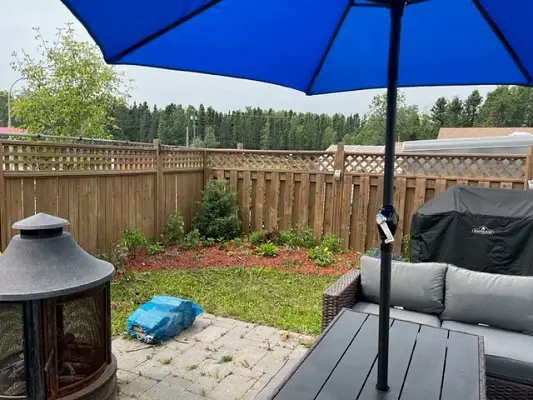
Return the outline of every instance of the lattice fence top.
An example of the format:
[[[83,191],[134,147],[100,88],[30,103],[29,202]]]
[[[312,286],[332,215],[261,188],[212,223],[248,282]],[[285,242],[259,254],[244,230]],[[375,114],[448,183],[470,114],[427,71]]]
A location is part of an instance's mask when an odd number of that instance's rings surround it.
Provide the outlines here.
[[[395,173],[401,175],[417,175],[445,177],[484,178],[522,180],[525,175],[526,156],[522,155],[437,155],[430,154],[422,155],[404,154],[396,155],[395,168]],[[384,154],[345,154],[345,171],[349,173],[382,174],[384,170]]]
[[[258,170],[277,170],[298,171],[321,172],[333,172],[335,153],[292,153],[246,152],[241,153],[233,152],[207,152],[207,168],[219,169]]]
[[[34,142],[2,142],[3,152],[3,165],[4,171],[18,172],[29,171],[33,172],[62,171],[113,171],[136,170],[154,170],[157,165],[155,148],[80,145]]]
[[[162,158],[163,169],[202,169],[204,166],[204,152],[201,150],[168,150],[170,151],[165,151],[161,154]]]

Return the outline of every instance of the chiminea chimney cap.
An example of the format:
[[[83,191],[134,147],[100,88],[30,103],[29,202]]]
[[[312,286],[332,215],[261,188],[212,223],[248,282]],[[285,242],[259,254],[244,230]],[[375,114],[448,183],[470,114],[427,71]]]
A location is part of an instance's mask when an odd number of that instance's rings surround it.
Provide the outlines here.
[[[64,219],[44,213],[39,213],[21,220],[14,223],[12,227],[14,229],[22,231],[52,230],[63,228],[69,225],[68,221]]]

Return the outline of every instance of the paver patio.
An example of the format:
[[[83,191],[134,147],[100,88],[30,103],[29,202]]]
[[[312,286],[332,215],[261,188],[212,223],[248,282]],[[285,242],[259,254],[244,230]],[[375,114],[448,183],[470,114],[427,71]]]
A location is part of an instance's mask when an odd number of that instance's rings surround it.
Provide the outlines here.
[[[113,341],[113,351],[118,360],[119,400],[171,400],[175,399],[192,400],[261,400],[270,392],[307,350],[305,345],[312,341],[312,337],[284,331],[269,327],[204,314],[196,319],[193,326],[170,341],[158,346],[149,346],[137,341],[118,338]]]

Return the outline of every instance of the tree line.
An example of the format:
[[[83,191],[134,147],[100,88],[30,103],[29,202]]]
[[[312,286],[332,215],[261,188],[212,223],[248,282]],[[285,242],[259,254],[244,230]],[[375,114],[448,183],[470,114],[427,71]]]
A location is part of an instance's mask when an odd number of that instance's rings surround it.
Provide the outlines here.
[[[386,106],[385,94],[375,96],[365,115],[321,114],[247,107],[243,110],[223,112],[201,105],[197,108],[172,103],[161,109],[143,102],[130,102],[130,82],[125,75],[105,64],[98,49],[94,44],[77,40],[72,25],[59,28],[53,41],[46,40],[36,28],[37,53],[13,53],[12,67],[25,81],[22,88],[14,93],[12,123],[28,132],[64,136],[82,136],[148,142],[158,138],[164,144],[184,146],[234,148],[241,143],[245,149],[274,149],[321,150],[341,141],[347,144],[382,145],[384,141]],[[403,92],[399,91],[397,117],[397,134],[400,141],[431,139],[436,138],[440,127],[505,126],[533,126],[533,89],[513,86],[499,86],[484,98],[476,89],[465,98],[438,98],[429,113],[421,112],[417,106],[407,104]],[[7,126],[7,91],[0,89],[0,126]]]
[[[276,111],[249,107],[244,110],[220,112],[201,104],[197,109],[191,106],[171,104],[162,109],[152,108],[146,103],[120,106],[113,112],[118,129],[114,136],[118,139],[144,142],[159,138],[162,143],[183,146],[187,144],[187,129],[189,133],[189,146],[234,148],[241,142],[246,149],[276,149],[321,150],[341,141],[351,145],[384,145],[386,105],[386,95],[376,95],[373,100],[367,113],[361,116],[357,113],[351,115],[333,114],[298,113],[291,110]],[[533,91],[529,88],[509,86],[501,86],[489,92],[485,100],[476,89],[464,99],[456,97],[449,100],[443,97],[437,99],[429,113],[420,112],[417,106],[406,104],[404,93],[399,93],[396,130],[400,141],[436,139],[440,127],[512,127],[533,126]]]

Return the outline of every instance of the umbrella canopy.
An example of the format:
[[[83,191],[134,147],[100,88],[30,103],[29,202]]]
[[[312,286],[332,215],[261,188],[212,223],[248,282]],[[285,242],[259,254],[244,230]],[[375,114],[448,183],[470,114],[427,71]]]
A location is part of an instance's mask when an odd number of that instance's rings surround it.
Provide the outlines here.
[[[387,116],[385,138],[385,154],[383,206],[376,218],[382,240],[377,389],[387,390],[389,333],[390,279],[392,243],[398,220],[392,201],[397,86],[414,86],[504,84],[532,85],[533,54],[530,50],[530,39],[533,33],[533,2],[529,0],[237,0],[74,0],[62,0],[87,29],[102,51],[107,63],[138,65],[235,77],[271,83],[298,90],[310,95],[374,88],[387,87]]]
[[[317,94],[387,87],[390,12],[379,4],[391,1],[349,0],[197,0],[63,0],[64,4],[78,17],[101,49],[108,63],[140,65],[229,76],[273,83],[311,94]],[[398,86],[468,85],[473,84],[530,84],[533,73],[533,54],[530,43],[533,32],[533,2],[526,0],[417,0],[408,2],[403,16]]]

